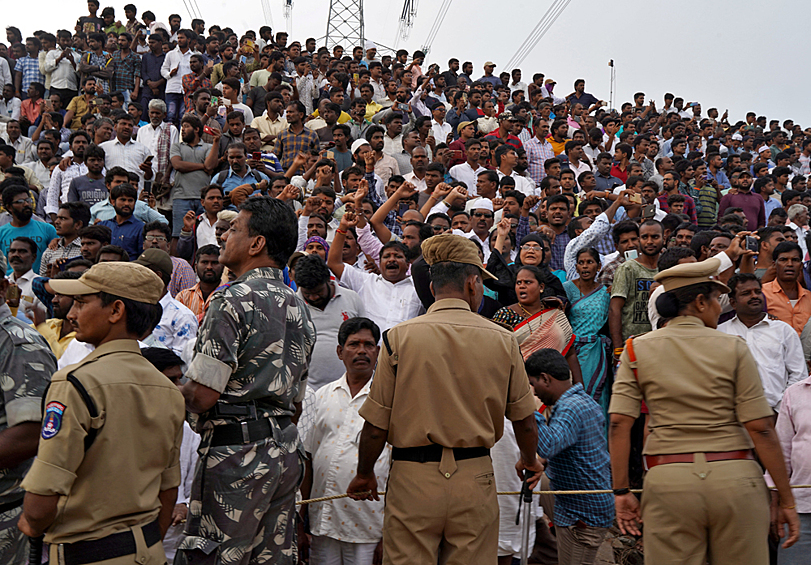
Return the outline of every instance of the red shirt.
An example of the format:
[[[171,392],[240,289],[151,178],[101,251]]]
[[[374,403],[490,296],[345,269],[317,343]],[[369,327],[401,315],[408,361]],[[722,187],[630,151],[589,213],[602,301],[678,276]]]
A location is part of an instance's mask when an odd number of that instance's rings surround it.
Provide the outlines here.
[[[623,183],[627,182],[628,175],[628,171],[627,167],[625,171],[621,170],[617,164],[613,164],[611,170],[610,175],[620,179]]]
[[[485,140],[492,139],[502,139],[508,144],[512,146],[517,149],[523,149],[523,145],[519,138],[512,134],[507,134],[506,138],[502,138],[499,134],[500,128],[499,128],[484,137]]]

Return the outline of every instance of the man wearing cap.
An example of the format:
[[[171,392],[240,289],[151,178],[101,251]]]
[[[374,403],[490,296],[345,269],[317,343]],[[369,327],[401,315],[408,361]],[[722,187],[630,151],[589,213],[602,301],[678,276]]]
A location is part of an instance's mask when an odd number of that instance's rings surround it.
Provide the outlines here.
[[[456,130],[457,138],[448,145],[451,152],[451,157],[449,163],[449,168],[456,166],[458,164],[464,163],[467,159],[466,150],[466,145],[469,140],[474,138],[476,131],[476,127],[475,122],[463,120],[458,123]],[[468,189],[472,188],[468,185]]]
[[[150,248],[145,250],[135,262],[146,267],[162,279],[165,285],[164,292],[159,302],[162,308],[162,314],[159,323],[148,337],[143,340],[148,346],[162,346],[172,350],[176,354],[180,356],[189,343],[196,340],[198,328],[197,316],[187,307],[172,297],[169,288],[173,270],[172,258],[163,250],[156,248]]]
[[[799,521],[782,451],[773,424],[773,411],[765,397],[755,361],[744,340],[715,330],[721,310],[719,296],[730,289],[716,278],[721,259],[711,258],[703,262],[678,265],[655,275],[666,291],[656,300],[661,316],[671,319],[664,328],[628,340],[621,356],[609,410],[611,421],[609,440],[617,521],[622,533],[640,535],[639,520],[644,520],[645,559],[651,563],[703,564],[708,560],[713,563],[768,563],[769,500],[762,472],[755,458],[752,447],[775,483],[779,507],[774,509],[774,526],[783,536],[783,525],[789,525],[789,535],[782,547],[788,547],[799,539]],[[652,430],[643,448],[647,470],[642,503],[629,490],[628,463],[631,445],[631,429],[640,412],[642,400],[647,405]]]
[[[499,139],[504,140],[506,144],[510,145],[517,149],[523,149],[523,145],[520,139],[512,133],[514,126],[517,120],[510,110],[505,110],[498,116],[499,126],[496,130],[486,135],[484,139],[487,140]]]
[[[496,66],[496,64],[490,61],[486,61],[483,66],[484,70],[484,75],[477,82],[487,82],[492,84],[493,88],[497,87],[502,85],[501,79],[493,75],[493,72]]]
[[[192,427],[201,434],[200,461],[193,484],[184,539],[177,550],[185,552],[189,563],[210,564],[260,562],[292,565],[298,561],[295,528],[295,496],[304,469],[302,445],[293,419],[305,394],[307,370],[316,334],[306,303],[285,284],[283,270],[297,243],[297,217],[281,200],[255,195],[241,204],[239,213],[222,239],[224,244],[219,261],[238,277],[228,288],[214,294],[202,321],[183,390]]]
[[[545,99],[551,98],[554,105],[562,104],[565,103],[565,99],[557,96],[553,93],[554,86],[556,85],[556,81],[550,78],[545,79],[541,88],[542,96]]]
[[[484,259],[484,263],[487,263],[490,253],[489,236],[494,223],[494,207],[491,199],[483,197],[468,202],[465,209],[470,215],[470,222],[471,230],[465,236],[469,239],[474,239],[481,245]]]
[[[134,563],[156,565],[166,563],[161,541],[170,524],[180,482],[179,454],[185,413],[182,396],[174,385],[141,355],[137,341],[152,330],[165,284],[153,272],[136,263],[104,263],[95,265],[76,280],[50,280],[54,292],[75,298],[68,317],[76,328],[76,339],[96,347],[82,362],[55,373],[47,393],[37,457],[22,484],[27,493],[19,528],[30,537],[44,536],[52,563]]]
[[[391,473],[388,480],[384,520],[383,557],[384,563],[426,565],[438,563],[496,563],[498,536],[498,507],[489,450],[502,435],[504,416],[511,420],[521,455],[517,468],[527,470],[533,487],[541,471],[535,453],[537,434],[534,418],[535,405],[519,349],[513,334],[477,315],[483,294],[482,278],[493,278],[483,267],[475,244],[459,236],[444,233],[422,242],[423,257],[430,267],[435,302],[425,315],[400,324],[384,333],[382,350],[369,396],[359,412],[366,422],[361,433],[357,474],[347,491],[355,499],[378,499],[374,464],[387,442],[393,446]],[[468,347],[469,343],[479,344],[474,351]]]

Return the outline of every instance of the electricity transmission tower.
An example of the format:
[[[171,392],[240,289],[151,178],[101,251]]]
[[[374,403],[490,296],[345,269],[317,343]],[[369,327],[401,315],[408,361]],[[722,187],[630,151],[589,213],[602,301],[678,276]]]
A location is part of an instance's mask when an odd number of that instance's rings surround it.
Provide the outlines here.
[[[363,0],[330,0],[330,6],[326,36],[326,45],[330,50],[336,45],[341,45],[345,51],[351,53],[353,46],[364,46],[365,40],[365,34],[363,14]]]

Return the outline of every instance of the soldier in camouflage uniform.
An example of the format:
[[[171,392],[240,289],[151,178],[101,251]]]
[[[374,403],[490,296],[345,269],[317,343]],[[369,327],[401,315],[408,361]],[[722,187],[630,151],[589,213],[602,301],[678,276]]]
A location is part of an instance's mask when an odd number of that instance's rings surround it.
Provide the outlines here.
[[[9,308],[5,303],[5,294],[9,283],[0,276],[0,363],[0,439],[6,448],[0,450],[0,457],[11,466],[0,469],[0,564],[15,565],[26,563],[27,549],[26,538],[16,526],[21,513],[24,492],[20,486],[23,477],[30,467],[37,448],[42,415],[41,408],[41,399],[56,369],[56,359],[43,337],[30,326],[12,316]]]
[[[241,565],[270,563],[297,564],[295,496],[303,474],[303,451],[296,426],[290,421],[305,393],[307,369],[316,333],[305,303],[284,283],[282,270],[297,243],[297,222],[293,213],[277,199],[256,196],[245,202],[226,235],[219,260],[239,277],[228,288],[214,295],[199,329],[194,358],[186,374],[188,381],[182,388],[193,428],[201,434],[200,459],[194,480],[184,539],[177,550],[185,555],[190,565],[205,564]]]

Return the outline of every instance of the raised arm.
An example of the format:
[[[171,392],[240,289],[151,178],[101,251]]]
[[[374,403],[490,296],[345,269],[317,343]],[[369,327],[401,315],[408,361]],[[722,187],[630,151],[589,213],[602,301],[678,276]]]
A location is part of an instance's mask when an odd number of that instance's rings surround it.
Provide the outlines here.
[[[342,257],[346,234],[348,229],[356,227],[357,221],[354,212],[346,212],[342,217],[338,228],[335,232],[334,238],[327,257],[327,265],[339,280],[342,278],[345,267]]]

